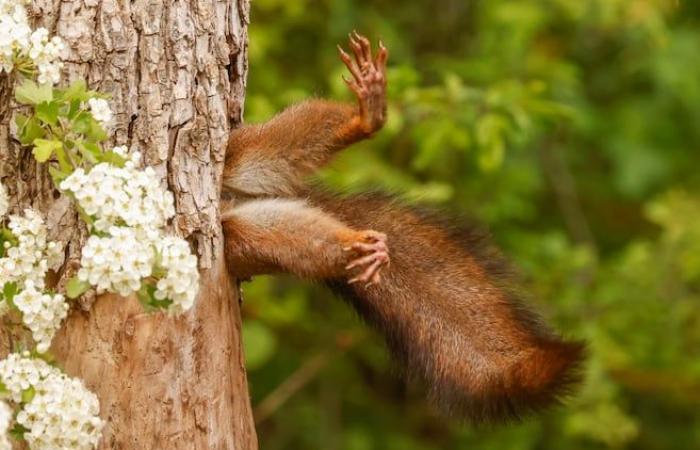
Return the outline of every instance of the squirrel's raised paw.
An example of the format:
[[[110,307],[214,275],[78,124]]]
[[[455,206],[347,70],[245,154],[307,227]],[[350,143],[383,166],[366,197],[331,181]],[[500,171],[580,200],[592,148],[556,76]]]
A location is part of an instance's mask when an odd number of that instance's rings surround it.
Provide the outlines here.
[[[349,46],[355,58],[338,46],[340,57],[352,75],[351,79],[342,78],[357,97],[359,103],[360,123],[365,133],[370,134],[381,128],[386,119],[386,63],[388,56],[388,51],[380,40],[376,56],[373,56],[370,40],[354,31],[349,37]]]
[[[360,273],[348,281],[349,285],[359,282],[365,283],[366,287],[379,283],[381,279],[380,273],[383,268],[389,265],[390,261],[387,244],[387,236],[383,233],[371,230],[361,232],[361,239],[348,247],[343,249],[348,252],[353,252],[359,256],[354,259],[346,266],[346,270],[351,270],[357,268],[363,269]]]

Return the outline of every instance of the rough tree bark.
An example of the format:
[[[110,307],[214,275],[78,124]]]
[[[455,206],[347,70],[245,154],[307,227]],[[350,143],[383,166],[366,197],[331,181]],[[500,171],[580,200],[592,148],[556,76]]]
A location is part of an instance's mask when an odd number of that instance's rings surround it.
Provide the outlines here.
[[[35,0],[30,8],[37,23],[63,38],[70,50],[63,72],[63,81],[85,78],[90,87],[110,94],[115,118],[113,143],[141,150],[146,164],[153,166],[174,193],[178,212],[172,231],[189,239],[199,255],[202,272],[201,291],[194,310],[180,318],[143,313],[136,300],[110,296],[99,297],[87,312],[90,300],[73,309],[51,349],[70,376],[79,376],[100,397],[102,418],[107,421],[100,449],[251,449],[257,447],[241,347],[238,290],[224,268],[218,206],[220,179],[228,128],[241,120],[247,65],[248,0]],[[85,232],[69,202],[54,191],[44,167],[38,167],[13,138],[13,114],[17,108],[10,100],[8,79],[0,79],[0,176],[12,195],[12,211],[31,206],[47,214],[51,237],[66,244],[64,270],[74,268]]]

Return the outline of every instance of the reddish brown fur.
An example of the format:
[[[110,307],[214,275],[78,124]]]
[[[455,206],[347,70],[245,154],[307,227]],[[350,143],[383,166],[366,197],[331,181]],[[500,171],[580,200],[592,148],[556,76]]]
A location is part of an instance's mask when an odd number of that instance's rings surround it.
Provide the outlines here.
[[[386,50],[382,48],[374,60],[367,40],[356,35],[350,43],[356,60],[340,53],[354,78],[348,84],[358,97],[358,108],[315,99],[288,109],[266,124],[244,127],[231,134],[224,176],[224,192],[232,199],[223,217],[228,267],[236,276],[245,277],[261,273],[288,272],[307,278],[323,280],[352,303],[362,317],[384,334],[391,350],[411,378],[426,383],[431,398],[445,410],[477,422],[509,419],[554,403],[578,377],[575,369],[583,358],[583,346],[576,342],[565,342],[553,334],[516,299],[506,282],[497,254],[470,230],[457,230],[433,214],[400,205],[387,196],[367,195],[341,198],[307,191],[302,178],[330,160],[335,152],[379,129],[386,118],[384,97]],[[386,232],[392,260],[388,267],[383,235],[370,230]],[[360,267],[347,271],[344,266],[354,260]],[[364,281],[349,286],[350,277]]]
[[[497,268],[500,258],[479,236],[466,230],[452,231],[432,214],[412,210],[397,203],[387,196],[368,194],[343,198],[313,193],[311,201],[351,226],[379,229],[387,233],[392,255],[392,265],[382,272],[382,283],[367,289],[360,286],[348,287],[341,279],[329,280],[331,288],[350,301],[362,316],[385,335],[393,353],[410,376],[427,384],[432,399],[446,411],[469,418],[475,422],[510,419],[555,403],[579,377],[576,368],[583,356],[583,346],[576,342],[565,342],[553,334],[517,300],[507,285],[508,276]]]

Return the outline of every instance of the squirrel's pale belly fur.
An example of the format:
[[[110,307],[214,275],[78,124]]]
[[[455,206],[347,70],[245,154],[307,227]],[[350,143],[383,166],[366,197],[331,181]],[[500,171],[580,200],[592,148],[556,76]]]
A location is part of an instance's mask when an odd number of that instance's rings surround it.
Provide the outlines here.
[[[374,194],[342,197],[316,192],[304,186],[304,177],[332,159],[335,152],[377,131],[385,120],[384,79],[386,51],[382,46],[376,58],[372,58],[367,39],[357,36],[350,42],[355,58],[340,54],[354,77],[348,83],[359,99],[359,107],[315,99],[289,108],[265,124],[245,126],[232,132],[227,153],[223,185],[224,194],[237,200],[225,208],[222,218],[229,271],[240,278],[266,273],[285,272],[326,283],[331,289],[349,301],[364,319],[384,335],[391,350],[410,378],[424,383],[432,400],[447,412],[477,422],[506,420],[554,404],[579,378],[577,369],[583,359],[584,347],[580,342],[566,342],[551,332],[521,304],[509,286],[497,253],[472,231],[455,227],[432,213],[403,205],[386,195]]]

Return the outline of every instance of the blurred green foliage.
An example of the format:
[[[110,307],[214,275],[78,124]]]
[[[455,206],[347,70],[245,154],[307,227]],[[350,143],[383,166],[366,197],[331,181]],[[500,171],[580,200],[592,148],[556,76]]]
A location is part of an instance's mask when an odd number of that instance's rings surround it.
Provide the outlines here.
[[[421,393],[397,377],[380,337],[366,328],[349,308],[321,288],[283,277],[264,277],[244,286],[245,341],[253,403],[258,406],[261,449],[387,450],[469,449],[700,449],[700,176],[700,2],[677,0],[434,0],[254,0],[250,32],[250,68],[246,121],[262,121],[289,104],[312,95],[352,100],[340,78],[343,69],[334,46],[355,28],[375,39],[380,36],[390,50],[390,119],[385,129],[372,140],[345,151],[321,177],[327,185],[348,191],[378,186],[456,212],[466,212],[488,226],[498,244],[520,270],[533,303],[565,334],[587,339],[591,353],[584,386],[567,405],[519,425],[477,430],[439,417],[425,403]]]

